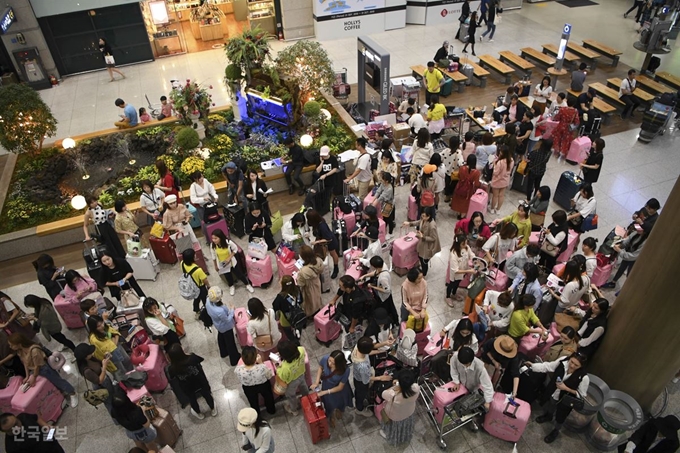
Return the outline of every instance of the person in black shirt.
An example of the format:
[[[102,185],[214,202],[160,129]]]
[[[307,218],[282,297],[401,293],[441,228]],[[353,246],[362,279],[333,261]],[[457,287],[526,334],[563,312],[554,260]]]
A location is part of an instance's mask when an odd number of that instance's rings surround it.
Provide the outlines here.
[[[285,172],[285,176],[289,189],[289,194],[293,195],[294,189],[293,179],[298,184],[299,188],[298,195],[301,196],[305,194],[305,186],[300,176],[304,165],[304,156],[302,148],[290,137],[284,140],[283,144],[289,148],[289,152],[288,159],[282,159],[282,162],[287,165]]]
[[[142,444],[149,450],[157,450],[156,440],[157,436],[156,428],[152,425],[145,415],[141,407],[131,401],[123,389],[118,386],[114,386],[114,394],[112,400],[112,408],[111,415],[114,420],[125,429],[127,437],[135,442],[136,445]]]
[[[467,46],[471,44],[472,50],[472,55],[476,57],[475,48],[475,33],[478,26],[477,21],[477,11],[472,12],[468,26],[468,39],[464,46],[462,52],[467,54]],[[463,5],[469,5],[469,2],[465,1]],[[464,12],[464,6],[463,9]]]
[[[434,62],[437,63],[441,60],[449,58],[448,57],[449,45],[449,41],[444,41],[442,45],[437,51],[433,59]]]
[[[176,343],[172,345],[168,354],[171,363],[168,369],[168,373],[172,379],[177,379],[179,386],[188,398],[191,406],[191,413],[199,419],[203,419],[204,415],[200,412],[200,407],[197,401],[196,392],[200,392],[211,410],[211,414],[214,418],[218,413],[211,392],[211,388],[201,364],[205,359],[195,354],[187,355],[183,350],[181,345]]]
[[[333,259],[334,265],[333,271],[331,275],[331,279],[335,279],[338,275],[339,269],[338,265],[339,261],[340,244],[337,236],[331,229],[326,222],[318,212],[312,209],[309,209],[306,214],[307,224],[312,228],[313,234],[316,239],[312,245],[324,245]]]
[[[109,288],[111,295],[120,301],[122,290],[134,289],[135,293],[141,298],[146,298],[145,294],[137,282],[133,274],[133,270],[130,265],[125,259],[117,258],[113,258],[109,255],[103,255],[101,261],[103,265],[102,267],[105,284]]]
[[[23,413],[16,415],[9,413],[3,413],[0,417],[0,428],[5,434],[5,451],[8,453],[64,453],[63,449],[56,438],[47,439],[49,433],[44,432],[43,428],[49,430],[51,427],[38,415]],[[53,437],[54,432],[50,431]]]
[[[237,205],[241,203],[245,206],[247,202],[245,198],[244,191],[245,178],[241,169],[233,162],[229,162],[222,167],[221,172],[227,183],[228,191],[228,199],[227,204],[229,205],[233,204]]]
[[[517,136],[518,145],[516,149],[516,154],[523,156],[526,152],[527,148],[527,145],[529,141],[529,137],[534,127],[534,126],[531,120],[533,119],[533,113],[528,110],[525,110],[521,121],[518,125],[518,129]]]
[[[497,373],[502,369],[506,371],[503,374],[503,391],[506,393],[512,393],[513,397],[517,395],[520,377],[520,368],[523,361],[527,359],[518,353],[518,349],[517,344],[513,338],[508,335],[502,335],[484,343],[482,347],[482,353],[480,357],[483,362],[494,366]]]
[[[271,218],[262,210],[260,205],[255,202],[251,202],[248,207],[249,211],[245,218],[245,225],[246,231],[249,235],[249,242],[252,242],[254,238],[263,238],[267,244],[267,249],[272,251],[277,248],[271,230]]]
[[[603,150],[605,146],[605,141],[599,137],[593,143],[589,154],[585,162],[579,164],[583,173],[583,181],[590,183],[595,183],[598,181],[603,161]]]
[[[592,107],[592,101],[596,94],[595,89],[590,88],[585,92],[580,94],[577,99],[577,103],[576,107],[578,111],[581,119],[584,113],[588,113]]]
[[[367,300],[363,291],[358,287],[355,279],[349,275],[344,275],[339,280],[339,287],[335,296],[330,302],[331,306],[337,303],[338,299],[342,298],[342,312],[347,316],[351,318],[351,323],[348,329],[348,333],[354,333],[356,327],[359,323],[360,319],[366,318],[366,310]]]
[[[53,258],[47,254],[41,254],[32,264],[36,270],[39,283],[44,286],[51,299],[54,301],[60,293],[65,282],[64,275],[64,268],[56,268]]]
[[[104,38],[99,38],[99,49],[105,62],[106,67],[110,77],[110,82],[115,81],[114,72],[120,75],[124,79],[126,78],[125,74],[119,70],[115,68],[115,59],[113,59],[112,50],[109,44],[105,40]],[[110,57],[108,62],[106,57]]]

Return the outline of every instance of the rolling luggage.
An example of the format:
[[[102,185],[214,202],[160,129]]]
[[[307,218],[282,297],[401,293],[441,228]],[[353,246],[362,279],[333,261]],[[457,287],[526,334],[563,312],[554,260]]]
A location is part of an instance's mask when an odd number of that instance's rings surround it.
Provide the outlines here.
[[[159,345],[153,344],[148,344],[148,354],[142,363],[136,366],[137,371],[145,371],[147,374],[147,380],[145,385],[149,391],[162,392],[168,386],[168,381],[165,375],[164,370],[168,363],[164,353]]]
[[[511,190],[517,191],[522,193],[526,193],[527,189],[527,179],[525,175],[519,173],[519,172],[515,171],[512,178]]]
[[[197,228],[201,226],[201,220],[198,214],[198,212],[196,208],[190,203],[186,203],[185,205],[188,211],[192,214],[192,218],[189,221],[189,223],[192,229],[193,229]]]
[[[344,252],[343,257],[343,261],[344,267],[346,271],[350,268],[356,263],[363,252],[356,248],[352,247]]]
[[[436,355],[440,351],[441,351],[444,346],[444,342],[438,345],[441,339],[439,333],[436,333],[428,342],[424,349],[424,355],[427,357],[432,357]]]
[[[193,243],[192,241],[192,247],[195,253],[194,261],[206,274],[210,275],[209,269],[205,260],[201,246],[199,242]],[[177,255],[177,258],[180,262],[182,259],[182,255],[177,248],[175,251]]]
[[[517,442],[521,437],[529,420],[531,413],[531,408],[529,404],[521,399],[515,398],[514,401],[518,406],[512,405],[506,398],[505,394],[496,392],[489,411],[485,417],[483,427],[490,435],[509,442]]]
[[[566,263],[574,252],[580,235],[575,231],[570,229],[568,233],[567,244],[566,248],[557,258],[557,263]]]
[[[468,391],[464,385],[460,385],[457,391],[448,391],[453,388],[454,382],[449,382],[434,391],[433,398],[434,416],[438,423],[441,424],[446,414],[444,409],[458,398],[468,393]]]
[[[581,136],[573,140],[572,141],[566,157],[566,161],[571,164],[575,165],[585,161],[591,148],[591,141],[589,137],[585,136]]]
[[[463,43],[467,43],[469,39],[469,24],[461,22],[457,36],[457,39]]]
[[[341,325],[334,319],[337,307],[328,305],[321,308],[314,316],[314,325],[317,341],[328,346],[336,339],[339,337],[342,329]]]
[[[162,238],[158,238],[151,236],[149,237],[150,245],[155,257],[157,258],[160,263],[170,264],[174,264],[178,261],[175,244],[171,239],[167,232],[166,232]]]
[[[63,320],[67,328],[71,329],[75,329],[84,327],[84,323],[82,317],[79,303],[73,303],[66,299],[63,295],[59,294],[54,301],[54,308]]]
[[[23,378],[20,376],[13,376],[9,378],[9,379],[4,389],[0,389],[0,410],[3,413],[12,413],[17,412],[11,407],[11,402],[15,394],[19,392],[21,387]]]
[[[375,200],[375,196],[374,191],[370,191],[366,196],[363,201],[363,208],[365,209],[367,206],[372,204]],[[379,203],[375,206],[379,214],[381,211],[381,204]]]
[[[343,218],[338,220],[333,220],[331,225],[333,233],[337,236],[341,250],[345,250],[349,248],[348,234],[347,223]],[[355,222],[355,218],[352,214],[351,218],[353,222]]]
[[[548,351],[552,345],[560,339],[559,334],[555,337],[554,333],[558,333],[555,330],[554,323],[552,323],[551,328],[548,333],[548,337],[544,339],[538,334],[528,334],[522,337],[519,345],[518,352],[526,355],[529,360],[533,362],[536,357],[543,357]]]
[[[407,218],[409,221],[413,221],[418,220],[418,205],[414,196],[413,195],[409,195],[408,202],[408,207]]]
[[[346,268],[345,275],[347,275],[352,276],[357,282],[365,273],[365,271],[363,266],[358,260],[353,262],[349,268]]]
[[[231,206],[233,207],[223,206],[223,213],[227,223],[229,231],[236,236],[240,238],[245,235],[245,227],[244,223],[245,219],[245,211],[243,207],[239,206]]]
[[[551,137],[554,130],[558,123],[558,122],[551,119],[546,119],[542,126],[543,128],[542,136],[540,136],[544,139],[548,139]]]
[[[322,404],[317,404],[320,403],[318,394],[313,393],[301,397],[301,405],[303,413],[311,438],[313,444],[315,444],[322,440],[331,438],[330,437],[329,423]]]
[[[247,331],[247,325],[249,318],[246,307],[240,307],[235,309],[234,313],[235,327],[236,338],[238,342],[241,347],[246,346],[252,346],[252,339]]]
[[[327,255],[324,260],[323,270],[320,276],[322,293],[330,292],[332,288],[331,283],[332,282],[331,275],[331,269],[333,266],[333,262],[331,256]]]
[[[454,84],[453,79],[449,78],[446,78],[444,84],[441,86],[439,94],[440,96],[445,97],[446,97],[452,94]]]
[[[15,393],[11,400],[12,413],[26,413],[35,414],[40,412],[43,420],[56,422],[61,414],[64,397],[60,391],[48,380],[42,376],[38,376],[34,385],[25,392],[20,389]]]
[[[409,233],[394,240],[392,247],[392,266],[393,270],[397,275],[402,276],[406,275],[411,268],[419,264],[419,259],[417,249],[417,245],[419,241],[414,232],[409,232]]]
[[[173,447],[175,446],[182,431],[178,426],[172,414],[161,408],[157,407],[156,408],[158,414],[151,422],[157,431],[157,435],[155,442],[159,444],[162,447],[168,446]]]
[[[222,230],[227,238],[231,237],[230,236],[229,231],[226,221],[221,215],[218,220],[214,222],[210,223],[205,223],[204,220],[201,224],[203,233],[208,244],[212,244],[212,233],[218,229]]]
[[[281,279],[284,275],[292,276],[294,272],[298,271],[295,260],[291,260],[285,263],[277,254],[276,260],[277,266],[277,270],[278,278]]]
[[[416,332],[416,336],[415,341],[418,347],[418,355],[424,355],[425,349],[429,342],[428,338],[431,333],[430,324],[428,321],[421,332]],[[400,338],[403,338],[404,331],[406,330],[406,322],[402,322],[400,330]]]
[[[270,254],[267,254],[264,259],[257,259],[250,257],[246,257],[246,263],[247,275],[252,285],[252,286],[265,288],[269,286],[273,279],[273,271]]]
[[[118,384],[124,389],[128,397],[132,402],[136,404],[145,396],[151,397],[149,392],[145,385],[138,389],[130,387],[130,388],[125,387],[122,383]]]
[[[594,271],[591,280],[591,284],[595,284],[598,287],[600,287],[606,283],[609,279],[611,275],[613,268],[613,264],[609,263],[603,266],[598,265]]]
[[[486,280],[486,287],[487,289],[501,292],[505,291],[509,284],[508,278],[506,274],[502,271],[496,267],[490,268]]]
[[[344,228],[342,232],[345,237],[349,237],[349,234],[355,230],[356,224],[356,215],[353,211],[349,213],[344,213],[338,206],[334,210],[333,230],[337,233],[337,226],[342,227],[342,222],[344,222]]]
[[[382,245],[383,244],[384,245],[386,241],[386,224],[382,218],[383,217],[379,217],[378,221],[379,225],[379,235],[378,237]]]
[[[470,65],[466,63],[467,64],[464,64],[460,67],[459,72],[460,72],[467,77],[467,81],[465,83],[467,86],[472,85],[474,74],[474,68]]]
[[[481,212],[484,215],[486,215],[488,203],[488,194],[485,190],[481,189],[477,189],[475,193],[471,197],[467,213],[467,218],[471,218],[473,213],[477,211]]]
[[[561,175],[552,200],[557,203],[562,208],[568,212],[571,210],[571,201],[578,192],[582,181],[574,172],[568,171],[564,171]]]
[[[137,258],[126,254],[126,259],[132,268],[134,275],[137,280],[150,280],[155,281],[160,272],[159,263],[151,249],[143,249]]]

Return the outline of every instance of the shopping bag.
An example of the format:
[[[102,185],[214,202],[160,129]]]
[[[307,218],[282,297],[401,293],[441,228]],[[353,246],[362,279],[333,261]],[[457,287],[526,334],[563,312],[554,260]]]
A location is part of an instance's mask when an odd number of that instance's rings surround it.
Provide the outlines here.
[[[281,259],[282,262],[287,263],[295,259],[295,255],[289,243],[281,242],[278,247],[276,252],[277,256]]]
[[[163,238],[164,234],[164,229],[162,223],[158,222],[155,222],[152,227],[150,233],[151,236],[158,238]]]
[[[105,55],[104,57],[106,65],[115,65],[115,60],[113,56],[111,55]]]
[[[249,243],[247,252],[248,256],[253,258],[260,259],[264,259],[267,255],[267,245],[265,241],[258,239],[260,238],[256,238],[251,242]]]
[[[140,241],[138,236],[135,236],[126,240],[127,248],[127,252],[129,256],[136,257],[140,257],[142,249]]]
[[[122,290],[120,298],[122,306],[125,308],[135,307],[140,304],[140,299],[134,291],[130,290]]]
[[[282,216],[281,211],[278,211],[271,215],[271,221],[272,223],[270,228],[272,235],[276,235],[282,228],[283,224],[283,220]]]

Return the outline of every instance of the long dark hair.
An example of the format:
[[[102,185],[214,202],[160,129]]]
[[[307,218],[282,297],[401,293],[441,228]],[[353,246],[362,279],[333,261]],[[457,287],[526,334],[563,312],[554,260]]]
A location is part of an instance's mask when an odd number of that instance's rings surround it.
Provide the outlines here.
[[[168,352],[168,357],[170,360],[170,369],[177,374],[180,371],[182,371],[189,360],[191,356],[186,354],[182,348],[181,344],[175,342],[170,348]]]
[[[426,147],[428,143],[430,143],[431,139],[430,138],[430,134],[427,128],[421,128],[418,132],[416,140],[418,147],[422,148]]]
[[[35,295],[30,294],[24,297],[24,306],[34,309],[36,318],[39,318],[41,310],[43,306],[52,306],[52,303],[48,300],[44,298],[39,297]]]
[[[563,276],[563,280],[566,284],[578,278],[579,285],[579,289],[582,289],[584,285],[582,275],[582,271],[581,267],[578,262],[572,259],[566,263]]]
[[[41,254],[36,260],[32,262],[32,266],[33,265],[36,271],[45,268],[54,268],[55,266],[53,258],[47,254]]]
[[[454,240],[450,249],[450,251],[454,251],[458,257],[461,257],[461,253],[462,249],[461,244],[465,241],[467,240],[467,236],[463,234],[458,234],[454,236]]]
[[[102,340],[106,340],[106,335],[98,330],[97,327],[99,323],[104,323],[105,331],[108,331],[108,326],[104,322],[103,318],[97,315],[93,315],[88,317],[86,322],[89,333],[95,335],[96,339]]]
[[[307,211],[306,216],[308,225],[314,229],[317,229],[319,225],[320,224],[324,221],[322,216],[315,210],[311,209]]]
[[[65,275],[65,279],[67,284],[71,289],[75,291],[76,290],[76,286],[75,284],[76,280],[82,278],[82,276],[75,270],[71,269],[67,271]]]
[[[452,336],[453,344],[452,350],[456,351],[462,347],[472,344],[472,337],[474,334],[473,325],[469,318],[463,318],[459,320]],[[468,336],[463,336],[460,332],[464,330],[471,332]]]
[[[474,220],[478,217],[482,218],[482,223],[479,228],[480,233],[483,228],[483,227],[487,225],[484,219],[484,214],[479,211],[475,211],[470,218],[468,223],[467,226],[467,233],[471,233],[472,232],[472,228],[474,228]]]
[[[258,320],[262,320],[267,312],[267,310],[260,299],[256,298],[250,298],[247,304],[247,308],[252,318]]]
[[[347,364],[345,356],[343,352],[339,350],[334,350],[329,354],[329,358],[333,358],[335,363],[335,369],[334,374],[338,375],[342,375],[346,372],[347,368]]]
[[[229,247],[228,240],[223,230],[219,228],[216,228],[212,233],[212,235],[218,237],[219,239],[219,244],[216,245],[216,247],[223,248],[227,248]],[[216,244],[214,244],[211,240],[211,246]]]
[[[415,382],[415,375],[410,369],[405,368],[398,371],[396,375],[396,379],[399,383],[400,390],[404,398],[409,398],[415,394],[415,393],[412,387]]]
[[[161,178],[165,177],[165,176],[168,172],[169,171],[166,164],[163,160],[158,160],[155,162],[155,166]]]

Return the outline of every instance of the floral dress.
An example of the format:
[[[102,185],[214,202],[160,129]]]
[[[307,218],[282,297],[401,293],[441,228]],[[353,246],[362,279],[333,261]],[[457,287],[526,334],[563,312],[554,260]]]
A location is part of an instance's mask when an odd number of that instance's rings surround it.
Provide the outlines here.
[[[569,129],[571,125],[579,126],[579,115],[577,110],[572,107],[562,107],[553,119],[559,123],[555,128],[552,135],[553,141],[553,149],[565,156],[567,155],[571,142],[573,139],[573,131]]]

